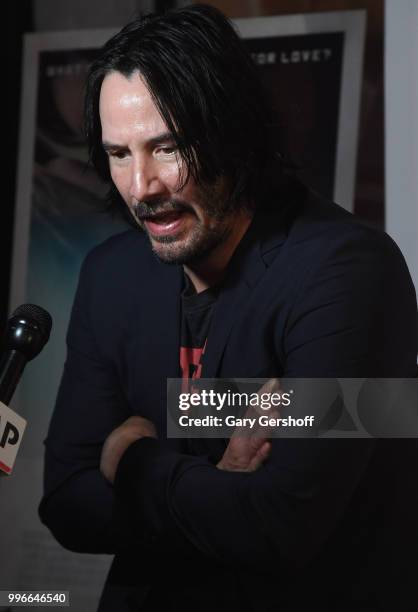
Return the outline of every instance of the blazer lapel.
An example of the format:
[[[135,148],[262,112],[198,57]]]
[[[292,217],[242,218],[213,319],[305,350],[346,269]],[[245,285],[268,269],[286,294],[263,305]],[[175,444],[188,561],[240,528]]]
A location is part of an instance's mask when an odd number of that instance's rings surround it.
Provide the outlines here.
[[[278,219],[276,215],[265,215],[260,213],[255,216],[251,225],[238,247],[231,260],[228,267],[228,275],[215,307],[208,337],[206,349],[202,364],[202,378],[216,378],[228,338],[234,326],[239,320],[239,315],[247,301],[251,292],[263,275],[267,267],[264,257],[265,253],[278,246],[285,240],[285,234],[283,228],[277,225]]]

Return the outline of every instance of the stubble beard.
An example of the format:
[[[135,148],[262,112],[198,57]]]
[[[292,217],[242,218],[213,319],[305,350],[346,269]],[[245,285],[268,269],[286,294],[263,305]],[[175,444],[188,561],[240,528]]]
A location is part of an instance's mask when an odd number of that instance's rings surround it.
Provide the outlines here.
[[[173,199],[169,201],[156,200],[152,203],[142,202],[137,204],[134,208],[134,215],[138,224],[147,235],[153,252],[160,261],[167,264],[188,265],[199,263],[207,257],[215,249],[227,239],[231,232],[230,224],[228,220],[233,211],[229,201],[225,199],[224,194],[216,193],[216,189],[211,191],[212,198],[209,193],[202,189],[200,200],[200,207],[212,221],[212,227],[205,226],[189,203],[180,199]],[[175,211],[186,212],[193,216],[193,224],[185,236],[179,235],[155,236],[149,233],[144,222],[147,217],[162,211]]]
[[[167,264],[174,264],[189,265],[198,263],[205,259],[217,247],[225,241],[230,233],[229,228],[221,226],[214,228],[209,228],[205,227],[197,220],[194,227],[190,229],[187,236],[183,238],[174,236],[149,237],[153,252],[160,261]]]

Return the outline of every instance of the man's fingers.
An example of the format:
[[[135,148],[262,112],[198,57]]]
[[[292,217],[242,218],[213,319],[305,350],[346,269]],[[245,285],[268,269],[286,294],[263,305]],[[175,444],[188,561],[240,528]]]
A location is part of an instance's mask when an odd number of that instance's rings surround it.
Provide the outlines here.
[[[264,461],[269,455],[271,451],[272,445],[270,441],[266,441],[261,447],[258,452],[257,455]]]
[[[270,396],[275,393],[277,393],[281,390],[280,381],[278,378],[271,378],[257,391],[257,395],[258,395],[260,399],[264,396]],[[261,404],[257,404],[257,405],[249,407],[247,411],[246,416],[251,416],[255,413],[258,416],[267,414],[266,409],[262,408]],[[271,411],[275,406],[270,406],[269,410]]]
[[[270,393],[277,392],[281,389],[280,384],[280,380],[277,378],[271,378],[258,390],[258,394],[265,393]]]
[[[265,441],[251,460],[248,466],[247,471],[254,471],[258,469],[264,462],[268,457],[271,451],[271,442]]]
[[[247,435],[249,438],[249,446],[251,451],[254,452],[258,451],[268,439],[268,435],[267,437],[264,433],[259,435],[253,435],[249,436],[248,432]]]

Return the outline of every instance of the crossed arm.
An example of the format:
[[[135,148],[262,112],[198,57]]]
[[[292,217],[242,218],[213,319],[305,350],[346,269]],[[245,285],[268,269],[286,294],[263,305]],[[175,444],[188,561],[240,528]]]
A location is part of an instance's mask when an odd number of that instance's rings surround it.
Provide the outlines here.
[[[112,432],[107,438],[104,444],[100,460],[100,471],[109,483],[113,485],[118,465],[123,455],[130,445],[137,440],[146,437],[157,438],[157,433],[153,423],[144,417],[136,416],[131,416]],[[259,468],[269,455],[271,450],[271,443],[265,435],[256,430],[253,436],[248,435],[240,436],[238,431],[231,438],[221,460],[216,464],[218,469],[229,471],[253,472]],[[271,379],[260,389],[259,394],[267,392],[272,393],[280,388],[278,379]]]

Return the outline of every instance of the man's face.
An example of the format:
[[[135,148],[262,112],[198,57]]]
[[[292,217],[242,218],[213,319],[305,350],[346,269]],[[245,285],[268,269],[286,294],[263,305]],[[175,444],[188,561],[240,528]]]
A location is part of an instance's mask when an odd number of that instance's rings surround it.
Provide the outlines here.
[[[137,222],[146,232],[156,255],[165,262],[186,264],[201,260],[228,237],[233,223],[233,216],[228,210],[225,186],[221,180],[209,187],[199,187],[191,177],[179,191],[181,172],[183,162],[177,152],[174,141],[158,111],[147,88],[137,72],[128,78],[117,72],[111,72],[104,78],[100,96],[100,112],[103,145],[108,155],[112,180]]]

